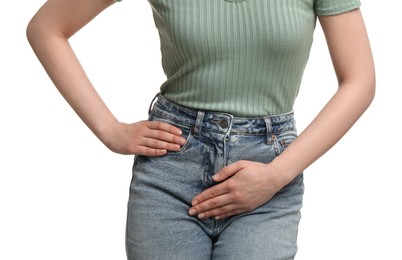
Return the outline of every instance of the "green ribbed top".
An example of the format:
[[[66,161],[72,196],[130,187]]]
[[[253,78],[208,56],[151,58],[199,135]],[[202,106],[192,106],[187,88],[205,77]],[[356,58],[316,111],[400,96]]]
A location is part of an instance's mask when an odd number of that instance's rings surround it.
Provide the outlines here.
[[[299,89],[312,44],[317,15],[334,15],[360,7],[360,0],[148,0],[152,8],[155,24],[158,29],[161,43],[162,66],[168,79],[161,86],[162,94],[174,102],[192,108],[225,112],[238,116],[261,116],[282,114],[293,110],[293,105]]]

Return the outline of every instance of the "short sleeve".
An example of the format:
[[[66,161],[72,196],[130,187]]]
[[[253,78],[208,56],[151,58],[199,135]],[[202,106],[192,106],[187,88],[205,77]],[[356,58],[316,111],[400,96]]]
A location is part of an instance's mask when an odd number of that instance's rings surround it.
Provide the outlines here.
[[[361,4],[359,0],[315,0],[314,2],[315,7],[315,11],[317,15],[334,15],[342,13],[353,10],[359,8]]]

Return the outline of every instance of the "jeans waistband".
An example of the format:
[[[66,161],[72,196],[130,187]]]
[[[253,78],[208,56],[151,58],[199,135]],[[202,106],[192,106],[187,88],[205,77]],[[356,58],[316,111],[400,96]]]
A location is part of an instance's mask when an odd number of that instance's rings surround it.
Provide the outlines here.
[[[156,97],[157,101],[152,105],[151,103],[150,111],[162,117],[173,121],[184,126],[193,127],[196,133],[201,131],[201,129],[206,128],[210,130],[210,131],[239,134],[260,134],[275,133],[275,130],[286,124],[290,124],[294,127],[294,115],[293,111],[283,114],[271,116],[255,117],[237,117],[227,113],[194,109],[182,106],[169,100],[159,93]]]

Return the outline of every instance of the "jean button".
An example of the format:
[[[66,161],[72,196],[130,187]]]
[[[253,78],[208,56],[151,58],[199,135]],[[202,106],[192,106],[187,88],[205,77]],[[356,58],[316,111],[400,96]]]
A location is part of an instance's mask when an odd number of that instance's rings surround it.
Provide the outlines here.
[[[226,120],[222,120],[220,123],[220,126],[223,128],[227,128],[228,126],[228,122]]]

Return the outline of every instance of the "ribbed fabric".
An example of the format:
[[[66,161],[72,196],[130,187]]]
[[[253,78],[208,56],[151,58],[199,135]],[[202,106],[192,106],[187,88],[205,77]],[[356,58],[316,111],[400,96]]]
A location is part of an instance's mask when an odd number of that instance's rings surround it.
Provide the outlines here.
[[[277,115],[291,111],[301,83],[302,77],[310,52],[317,15],[332,15],[357,8],[360,4],[359,0],[159,0],[149,0],[161,41],[162,65],[167,78],[161,87],[162,94],[174,102],[190,108],[226,112],[236,116],[250,117],[254,116]]]
[[[317,15],[333,15],[349,11],[356,8],[360,6],[360,2],[357,0],[338,0],[334,1],[328,0],[315,0],[315,10]]]

